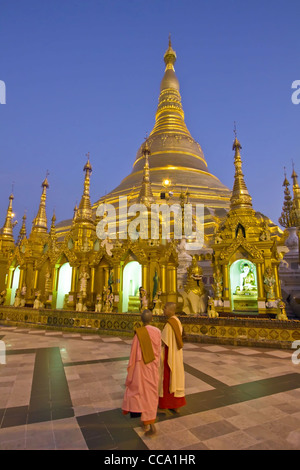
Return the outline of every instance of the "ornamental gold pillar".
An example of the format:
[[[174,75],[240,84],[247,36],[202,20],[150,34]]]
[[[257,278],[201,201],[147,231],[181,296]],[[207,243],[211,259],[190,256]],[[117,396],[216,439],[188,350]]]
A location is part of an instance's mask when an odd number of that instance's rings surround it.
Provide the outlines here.
[[[175,266],[171,265],[169,265],[168,268],[168,294],[171,294],[176,293],[176,270]]]
[[[10,305],[11,301],[11,288],[13,275],[14,269],[15,268],[11,266],[9,269],[8,274],[6,285],[6,298],[5,303],[6,305]]]
[[[69,293],[68,304],[67,302],[68,307],[72,308],[76,306],[77,301],[76,294],[76,287],[78,268],[77,266],[72,266],[72,267],[71,288]]]
[[[71,288],[71,292],[75,292],[76,290],[76,286],[77,274],[78,268],[77,266],[73,266],[72,269],[72,273]]]
[[[281,292],[281,287],[279,278],[278,273],[278,266],[275,266],[274,269],[276,283],[275,288],[275,294],[277,299],[281,298],[282,293]]]
[[[262,269],[262,265],[261,263],[257,263],[257,275],[258,293],[258,300],[264,300],[265,296],[264,289],[263,280]]]
[[[114,311],[116,310],[117,312],[122,311],[122,307],[120,310],[120,303],[119,305],[120,299],[120,278],[121,268],[119,263],[113,266],[113,283],[112,290],[114,297],[113,306],[114,304]]]
[[[109,267],[104,267],[104,286],[108,287],[109,273]]]
[[[56,308],[57,292],[58,274],[58,267],[54,266],[52,269],[52,308],[54,309]]]
[[[149,279],[148,266],[147,264],[143,264],[142,267],[142,285],[149,295]]]
[[[172,302],[177,302],[177,291],[176,272],[176,268],[175,266],[171,264],[167,266],[167,288],[166,297],[167,301]]]
[[[228,265],[223,264],[223,300],[229,300],[229,272]]]
[[[114,280],[113,287],[113,291],[115,294],[119,294],[120,288],[120,277],[121,269],[120,264],[118,264],[113,267]]]
[[[92,295],[94,293],[95,279],[95,268],[93,265],[91,268],[91,276],[90,291]]]
[[[37,289],[38,277],[38,269],[35,269],[34,274],[34,290]]]
[[[6,285],[7,289],[10,289],[11,288],[13,273],[14,269],[15,268],[11,267],[9,269]]]
[[[162,265],[160,266],[161,276],[160,282],[161,286],[161,293],[164,294],[166,293],[166,266],[164,265]]]
[[[224,264],[223,267],[223,304],[224,312],[230,312],[232,308],[229,293],[230,295],[229,285],[230,287],[230,281],[229,268],[228,264]]]
[[[19,286],[20,289],[22,289],[24,277],[24,268],[21,268],[20,271]]]

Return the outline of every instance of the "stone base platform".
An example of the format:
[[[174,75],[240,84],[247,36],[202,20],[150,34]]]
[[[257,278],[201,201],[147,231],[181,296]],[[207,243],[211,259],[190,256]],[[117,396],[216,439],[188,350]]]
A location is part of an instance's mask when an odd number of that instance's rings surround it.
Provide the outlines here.
[[[210,343],[215,344],[279,348],[284,349],[291,349],[293,341],[300,340],[300,321],[296,320],[281,321],[273,319],[254,317],[237,318],[231,317],[208,318],[207,316],[184,316],[179,316],[184,328],[184,338],[186,342]],[[75,331],[132,337],[134,333],[134,329],[142,325],[139,313],[102,313],[66,311],[45,309],[35,310],[31,308],[18,308],[4,306],[0,308],[0,325],[7,325],[54,330]],[[154,316],[152,324],[160,329],[164,326],[165,316]]]

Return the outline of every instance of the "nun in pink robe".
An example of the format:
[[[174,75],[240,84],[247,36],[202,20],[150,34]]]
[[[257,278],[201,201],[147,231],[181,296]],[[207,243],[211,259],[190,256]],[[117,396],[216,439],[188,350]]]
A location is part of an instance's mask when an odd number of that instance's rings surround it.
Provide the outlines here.
[[[145,326],[136,330],[136,333],[133,340],[131,350],[127,371],[128,372],[125,384],[126,386],[122,407],[123,414],[131,413],[131,417],[140,416],[144,426],[150,424],[152,426],[156,419],[158,403],[159,369],[161,346],[161,333],[159,329],[144,322]],[[142,313],[142,318],[151,319],[152,315],[151,311],[147,310]],[[146,311],[150,313],[143,316]]]

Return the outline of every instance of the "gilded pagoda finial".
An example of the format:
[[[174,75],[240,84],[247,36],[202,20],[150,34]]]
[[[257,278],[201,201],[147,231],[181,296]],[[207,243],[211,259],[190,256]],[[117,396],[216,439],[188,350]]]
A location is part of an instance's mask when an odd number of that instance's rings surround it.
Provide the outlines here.
[[[50,236],[51,239],[54,240],[56,239],[56,225],[55,227],[56,218],[55,209],[53,209],[53,213],[51,221]]]
[[[294,162],[292,162],[293,167],[293,171],[291,176],[293,180],[293,203],[292,216],[293,222],[295,226],[300,227],[300,189],[298,181],[298,176],[295,170],[294,166]]]
[[[294,166],[294,162],[292,162],[293,167],[293,171],[291,176],[293,180],[293,186],[294,200],[296,196],[296,198],[299,198],[300,196],[299,190],[300,191],[298,180],[298,176],[295,170]]]
[[[73,211],[73,221],[75,221],[77,214],[78,209],[77,202],[77,200]]]
[[[26,229],[26,221],[27,217],[26,214],[26,210],[22,218],[22,225],[18,236],[17,245],[19,246],[24,238],[26,238],[27,234]]]
[[[168,48],[164,55],[164,59],[166,66],[166,70],[169,69],[175,70],[174,69],[174,65],[177,59],[176,52],[173,50],[171,42],[171,35],[169,32],[169,41]]]
[[[244,175],[242,171],[242,161],[240,153],[240,150],[242,147],[238,139],[237,140],[236,125],[234,131],[235,137],[232,148],[235,152],[234,161],[235,171],[234,184],[231,199],[231,209],[246,208],[252,208],[252,199],[248,191],[246,184],[244,180]]]
[[[150,179],[150,174],[149,161],[150,151],[147,138],[146,139],[143,148],[143,155],[145,159],[145,162],[143,172],[143,180],[138,200],[141,203],[146,205],[146,207],[150,207],[150,204],[154,202],[155,200],[152,191]]]
[[[82,219],[92,221],[92,211],[90,197],[90,176],[92,172],[92,167],[90,161],[90,153],[86,153],[87,161],[83,169],[85,173],[84,185],[84,189],[82,197],[78,208],[76,212],[76,217],[75,215],[76,220]]]
[[[284,190],[284,201],[280,218],[278,220],[280,224],[281,225],[286,228],[294,226],[294,224],[292,218],[292,214],[293,204],[292,197],[290,193],[289,186],[290,184],[287,178],[286,172],[286,168],[284,166],[284,180],[282,185],[285,189]]]
[[[13,241],[13,230],[14,226],[17,224],[17,220],[13,222],[14,215],[12,205],[14,198],[14,196],[12,192],[9,197],[9,203],[6,215],[5,221],[0,234],[2,239],[7,239],[11,241]]]
[[[48,179],[49,173],[49,171],[47,170],[45,179],[43,181],[41,187],[42,185],[42,193],[40,201],[40,203],[37,215],[34,220],[33,223],[32,232],[48,233],[47,232],[47,226],[46,205],[47,190],[49,187]]]

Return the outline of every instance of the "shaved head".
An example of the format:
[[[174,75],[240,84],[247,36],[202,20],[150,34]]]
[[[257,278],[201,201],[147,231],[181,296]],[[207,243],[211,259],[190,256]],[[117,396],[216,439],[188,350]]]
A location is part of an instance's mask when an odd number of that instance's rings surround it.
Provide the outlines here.
[[[168,302],[165,304],[164,311],[164,315],[169,318],[170,317],[175,315],[176,311],[176,303],[174,302]]]
[[[152,314],[151,310],[147,309],[146,309],[142,312],[141,316],[142,322],[145,323],[150,323],[152,319]]]

